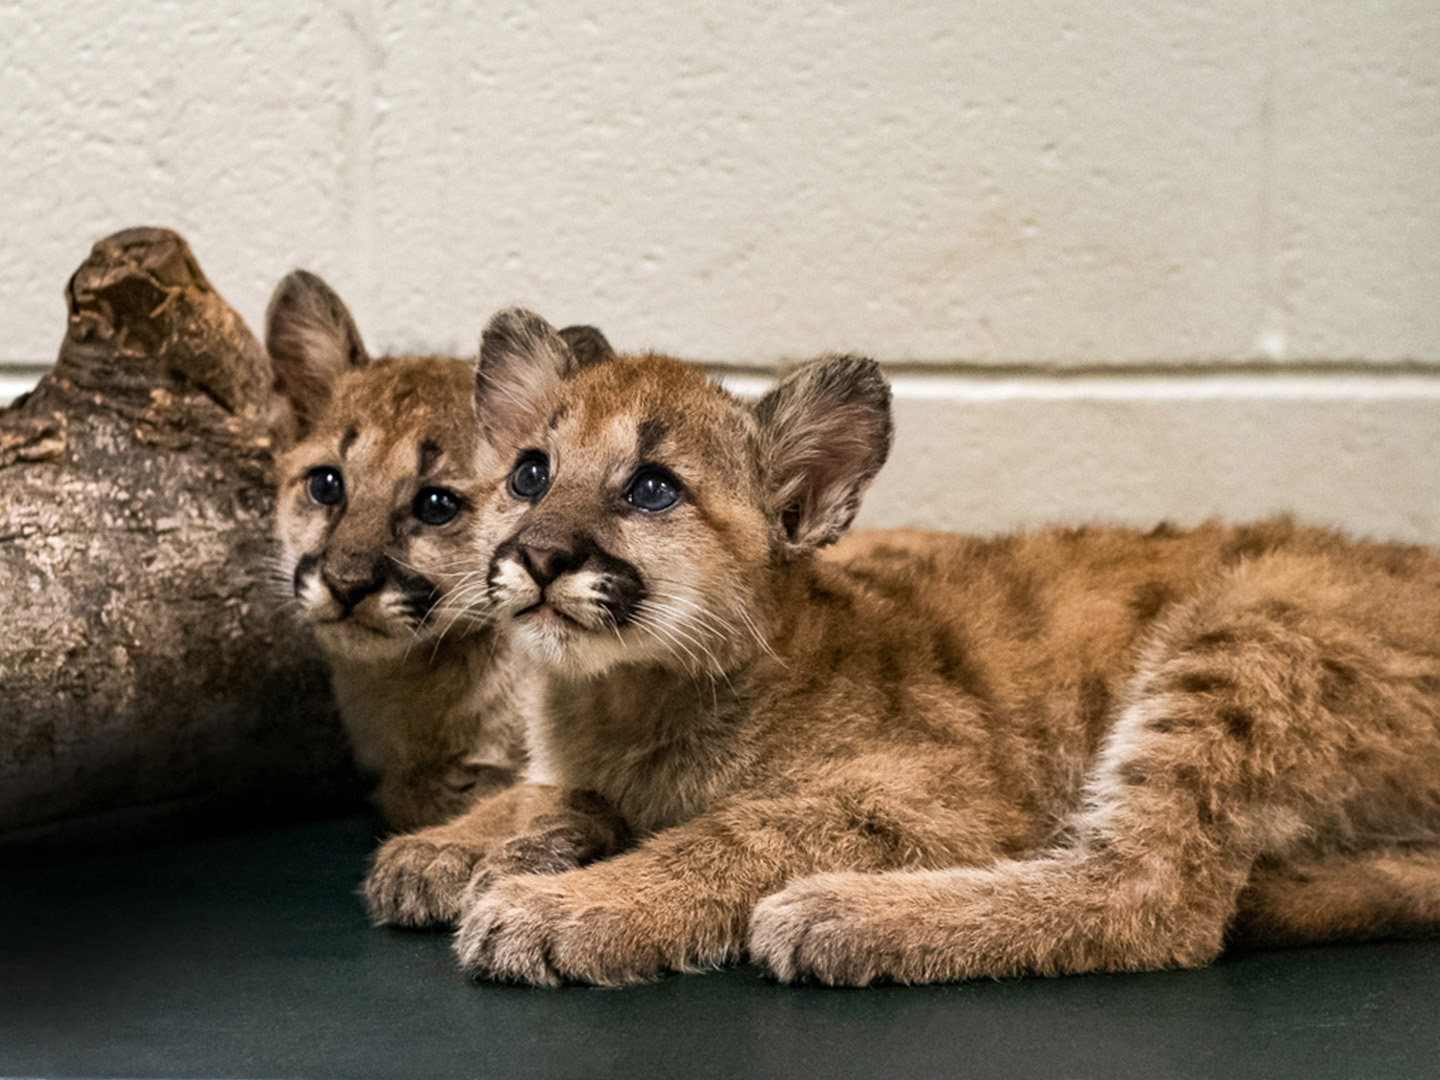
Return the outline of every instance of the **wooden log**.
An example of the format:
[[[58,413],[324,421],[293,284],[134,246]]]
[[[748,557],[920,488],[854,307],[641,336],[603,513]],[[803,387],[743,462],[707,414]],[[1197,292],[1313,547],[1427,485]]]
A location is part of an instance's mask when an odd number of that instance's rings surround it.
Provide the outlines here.
[[[272,377],[267,355],[243,322],[208,282],[183,238],[163,228],[126,230],[99,242],[66,287],[70,323],[55,367],[34,390],[0,412],[0,771],[0,844],[113,836],[118,822],[210,824],[353,803],[359,790],[317,649],[285,609],[285,592],[274,580],[269,422]]]

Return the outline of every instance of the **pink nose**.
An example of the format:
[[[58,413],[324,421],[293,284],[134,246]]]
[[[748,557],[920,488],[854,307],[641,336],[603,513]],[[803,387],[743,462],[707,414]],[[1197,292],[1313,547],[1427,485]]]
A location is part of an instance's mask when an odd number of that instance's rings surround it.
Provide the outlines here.
[[[521,561],[537,584],[543,588],[567,571],[573,568],[576,562],[576,557],[574,552],[565,548],[535,543],[522,543],[518,549]]]

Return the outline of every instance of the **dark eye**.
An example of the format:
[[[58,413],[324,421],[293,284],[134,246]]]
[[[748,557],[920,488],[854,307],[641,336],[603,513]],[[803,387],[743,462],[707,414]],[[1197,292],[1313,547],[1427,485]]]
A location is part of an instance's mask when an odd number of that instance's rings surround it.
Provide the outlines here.
[[[328,506],[337,505],[343,501],[345,496],[344,482],[339,470],[328,466],[321,466],[313,469],[308,473],[307,488],[310,497],[317,503]]]
[[[415,497],[412,508],[414,516],[424,524],[432,526],[444,525],[455,519],[462,507],[462,500],[457,494],[447,489],[435,487],[429,487],[421,490]]]
[[[549,468],[547,456],[541,451],[531,450],[522,453],[513,468],[508,480],[508,488],[511,494],[518,499],[537,502],[546,492],[549,486]]]
[[[680,481],[665,469],[655,466],[641,468],[632,480],[625,496],[631,506],[647,512],[657,512],[670,508],[679,500],[682,489]]]

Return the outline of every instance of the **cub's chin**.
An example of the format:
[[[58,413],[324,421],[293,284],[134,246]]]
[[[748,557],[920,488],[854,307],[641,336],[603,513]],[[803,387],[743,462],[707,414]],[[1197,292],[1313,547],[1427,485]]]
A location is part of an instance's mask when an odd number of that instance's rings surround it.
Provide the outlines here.
[[[518,651],[528,655],[532,661],[559,674],[579,678],[599,676],[635,658],[635,650],[624,631],[613,626],[590,627],[547,604],[527,609],[511,617],[510,635]]]
[[[312,624],[314,634],[321,646],[331,658],[366,663],[399,661],[409,655],[428,655],[434,644],[435,634],[422,630],[418,632],[406,625],[378,625],[351,616],[341,620],[317,621]]]

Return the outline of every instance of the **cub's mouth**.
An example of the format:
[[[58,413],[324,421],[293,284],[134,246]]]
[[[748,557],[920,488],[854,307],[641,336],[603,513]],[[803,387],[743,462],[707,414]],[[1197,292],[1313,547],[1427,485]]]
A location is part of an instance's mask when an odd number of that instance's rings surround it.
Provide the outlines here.
[[[373,620],[361,612],[352,611],[348,612],[316,617],[311,621],[317,628],[332,632],[347,633],[383,638],[398,636],[402,633],[408,634],[412,632],[408,628]]]
[[[594,629],[586,626],[577,619],[552,604],[547,600],[543,599],[516,612],[513,617],[516,621],[532,617],[535,621],[553,621],[561,625],[583,631]]]
[[[509,609],[511,621],[521,624],[610,636],[629,625],[648,592],[638,570],[631,564],[608,553],[587,537],[567,534],[564,543],[528,541],[522,534],[501,545],[493,558],[487,580],[488,594],[499,610]]]

